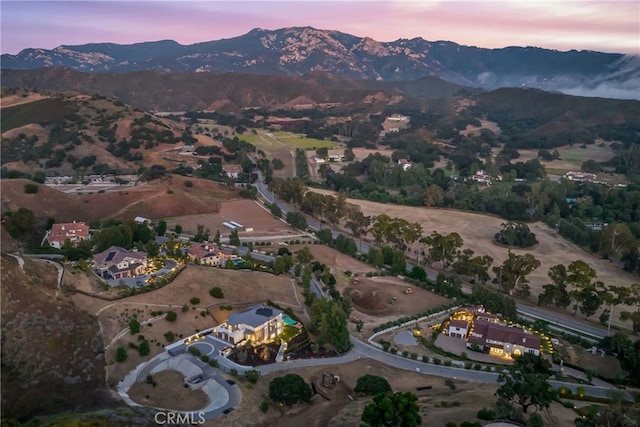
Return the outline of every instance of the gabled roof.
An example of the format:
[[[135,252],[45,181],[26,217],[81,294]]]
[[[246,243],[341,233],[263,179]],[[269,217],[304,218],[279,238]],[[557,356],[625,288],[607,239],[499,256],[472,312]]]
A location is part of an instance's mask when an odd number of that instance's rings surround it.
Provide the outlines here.
[[[121,247],[113,246],[104,251],[94,255],[94,260],[96,264],[103,264],[105,263],[116,264],[128,258],[133,260],[137,260],[141,261],[147,259],[147,253],[140,251],[129,251]]]
[[[224,254],[211,243],[191,243],[191,246],[187,250],[188,253],[200,259],[216,256],[223,256]]]
[[[275,318],[284,312],[275,308],[266,306],[261,304],[249,308],[241,312],[234,313],[229,316],[227,322],[229,325],[244,324],[253,327],[258,327],[270,320]]]
[[[73,239],[79,238],[84,239],[88,237],[89,233],[89,226],[82,222],[74,222],[72,223],[59,223],[53,224],[47,239],[50,242],[54,241],[63,242],[68,238]]]
[[[463,320],[451,320],[449,324],[449,327],[453,327],[463,329],[468,329],[469,325],[468,322],[467,322]]]

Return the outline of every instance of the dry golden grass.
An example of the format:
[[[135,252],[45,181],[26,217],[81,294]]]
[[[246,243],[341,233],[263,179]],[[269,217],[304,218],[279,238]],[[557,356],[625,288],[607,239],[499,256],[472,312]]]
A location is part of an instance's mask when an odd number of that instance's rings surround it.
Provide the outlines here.
[[[152,384],[144,382],[137,382],[129,389],[128,393],[132,400],[144,406],[148,406],[162,408],[169,408],[173,410],[184,411],[193,411],[203,408],[209,404],[210,400],[206,394],[201,390],[193,390],[184,387],[184,377],[182,373],[174,370],[166,370],[153,375],[153,380],[156,384],[155,388]]]

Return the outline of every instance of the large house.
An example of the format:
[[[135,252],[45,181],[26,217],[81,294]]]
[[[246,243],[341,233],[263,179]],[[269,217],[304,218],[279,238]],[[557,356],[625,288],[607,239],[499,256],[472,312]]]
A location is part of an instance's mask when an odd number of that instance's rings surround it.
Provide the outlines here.
[[[113,246],[104,251],[94,255],[94,269],[97,274],[106,279],[116,280],[126,278],[131,278],[136,277],[145,273],[147,268],[148,260],[146,252],[137,251],[129,251],[121,247]]]
[[[282,311],[275,308],[266,306],[262,304],[258,304],[243,311],[231,314],[225,323],[220,324],[213,329],[213,335],[233,345],[235,345],[246,340],[256,344],[272,341],[282,333],[284,324]]]
[[[66,240],[70,240],[71,244],[75,245],[81,241],[90,238],[90,227],[83,222],[74,222],[72,223],[59,223],[53,224],[51,230],[48,231],[45,238],[49,245],[58,249],[62,248]]]
[[[190,261],[199,263],[203,265],[218,266],[223,266],[227,260],[231,259],[231,256],[224,253],[218,249],[211,243],[194,243],[187,249],[187,254]]]
[[[540,337],[531,333],[520,327],[512,326],[480,320],[476,320],[474,323],[466,344],[469,347],[476,345],[493,355],[502,356],[517,356],[526,353],[531,353],[537,356],[540,354],[540,348],[541,342]]]
[[[241,165],[237,164],[232,164],[230,165],[223,165],[222,167],[223,171],[229,179],[230,178],[238,178],[239,176],[243,171]]]

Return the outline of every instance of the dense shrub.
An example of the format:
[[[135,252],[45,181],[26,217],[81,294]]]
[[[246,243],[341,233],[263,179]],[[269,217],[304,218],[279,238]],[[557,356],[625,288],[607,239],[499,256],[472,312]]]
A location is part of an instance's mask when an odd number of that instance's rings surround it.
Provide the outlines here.
[[[367,374],[358,378],[357,383],[354,389],[355,393],[362,393],[366,395],[374,395],[388,391],[392,391],[391,387],[388,381],[384,378],[376,375]]]
[[[222,290],[218,287],[213,287],[215,288],[210,289],[209,293],[212,297],[217,298],[224,298],[224,294]]]
[[[39,186],[35,184],[30,183],[26,183],[24,187],[24,192],[27,194],[34,194],[38,192],[39,188]]]
[[[168,311],[166,315],[166,320],[170,322],[175,322],[177,319],[177,313],[174,311]]]

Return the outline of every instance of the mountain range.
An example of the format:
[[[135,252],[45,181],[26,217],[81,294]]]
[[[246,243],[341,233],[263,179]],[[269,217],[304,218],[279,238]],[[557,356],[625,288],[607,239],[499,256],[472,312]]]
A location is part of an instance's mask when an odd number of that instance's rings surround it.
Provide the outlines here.
[[[415,80],[428,76],[435,76],[455,84],[492,90],[501,87],[530,87],[576,95],[628,99],[640,99],[640,57],[621,54],[571,50],[565,52],[534,47],[510,47],[499,49],[489,49],[461,45],[447,41],[428,41],[421,38],[401,39],[390,42],[380,42],[367,37],[359,37],[337,31],[321,30],[309,27],[294,27],[275,30],[255,29],[239,37],[186,45],[170,40],[123,45],[104,43],[69,46],[64,45],[51,50],[33,48],[25,49],[16,55],[4,54],[1,58],[2,69],[31,69],[45,67],[66,67],[85,72],[126,73],[145,70],[171,73],[176,72],[235,72],[270,75],[301,75],[316,71],[322,71],[349,78],[391,81]]]

